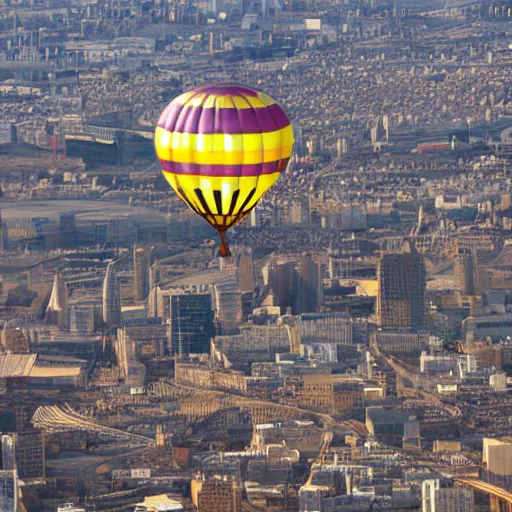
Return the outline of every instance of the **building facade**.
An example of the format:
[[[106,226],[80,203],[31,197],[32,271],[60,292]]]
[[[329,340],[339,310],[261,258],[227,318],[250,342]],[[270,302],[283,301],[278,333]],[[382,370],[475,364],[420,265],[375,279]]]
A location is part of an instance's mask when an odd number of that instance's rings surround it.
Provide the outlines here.
[[[424,328],[425,320],[425,301],[426,273],[423,258],[412,245],[406,243],[401,253],[389,253],[382,256],[379,262],[377,271],[379,288],[377,302],[378,324],[382,329],[405,329],[418,330]]]

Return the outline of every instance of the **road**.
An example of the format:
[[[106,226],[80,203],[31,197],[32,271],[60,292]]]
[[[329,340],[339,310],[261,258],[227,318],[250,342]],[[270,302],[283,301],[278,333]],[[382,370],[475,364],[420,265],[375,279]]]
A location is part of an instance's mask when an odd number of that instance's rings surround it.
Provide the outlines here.
[[[278,408],[289,411],[298,417],[304,415],[311,415],[316,417],[325,428],[342,427],[346,427],[352,430],[354,434],[358,435],[362,437],[366,437],[368,433],[366,427],[361,423],[355,420],[351,420],[344,422],[340,422],[336,420],[330,415],[325,413],[321,413],[301,408],[295,406],[285,405],[274,402],[250,398],[222,391],[200,388],[196,388],[192,386],[174,382],[169,382],[169,384],[181,389],[196,393],[207,394],[211,396],[229,396],[234,398],[235,405],[242,406],[258,405],[265,407]]]

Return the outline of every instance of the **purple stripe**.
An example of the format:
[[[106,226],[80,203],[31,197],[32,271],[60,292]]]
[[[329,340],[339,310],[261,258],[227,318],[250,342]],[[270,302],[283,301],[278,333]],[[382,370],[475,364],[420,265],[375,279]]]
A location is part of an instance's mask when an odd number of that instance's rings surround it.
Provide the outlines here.
[[[163,171],[169,172],[177,174],[206,176],[215,177],[240,177],[257,176],[265,174],[270,174],[283,171],[285,169],[289,159],[284,159],[276,161],[259,164],[229,165],[203,165],[192,163],[180,163],[160,160]]]
[[[266,108],[270,111],[270,112],[276,124],[278,129],[284,128],[290,124],[290,122],[286,114],[282,108],[276,103]]]
[[[211,108],[205,108],[207,109],[202,109],[202,113],[199,120],[198,127],[198,133],[209,134],[215,133],[215,125],[216,113],[215,109]]]
[[[284,112],[276,103],[270,107],[241,109],[231,108],[216,109],[212,108],[174,106],[168,111],[167,117],[162,116],[159,121],[158,126],[172,132],[213,134],[218,133],[234,134],[245,133],[263,133],[283,129],[291,123]]]
[[[174,131],[177,119],[179,115],[183,108],[183,106],[175,102],[171,102],[162,114],[158,122],[158,126],[168,131]]]

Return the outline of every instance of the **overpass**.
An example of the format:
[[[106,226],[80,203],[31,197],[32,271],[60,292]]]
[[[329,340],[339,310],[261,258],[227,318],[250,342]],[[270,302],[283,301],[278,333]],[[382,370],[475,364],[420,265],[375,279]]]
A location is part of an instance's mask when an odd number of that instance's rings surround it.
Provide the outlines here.
[[[486,494],[490,497],[490,512],[512,512],[512,493],[504,489],[476,478],[456,478],[455,483],[457,486],[464,487]]]
[[[136,446],[144,445],[149,446],[154,444],[153,439],[96,423],[79,414],[72,409],[69,405],[65,404],[64,406],[50,405],[52,406],[40,406],[35,412],[31,421],[34,427],[38,428],[51,432],[81,431],[94,436],[98,435],[116,441],[128,442]]]
[[[396,376],[396,385],[397,395],[409,398],[414,397],[420,400],[426,401],[436,405],[442,408],[453,418],[460,418],[463,414],[459,407],[450,405],[441,401],[439,397],[425,388],[426,378],[411,367],[407,367],[401,360],[392,355],[382,352],[376,344],[372,344],[371,351],[377,359],[382,359],[392,369]]]
[[[330,415],[326,413],[322,413],[302,408],[292,405],[282,404],[274,402],[232,394],[226,391],[201,388],[196,388],[190,385],[173,382],[167,382],[169,386],[191,393],[191,396],[200,395],[203,400],[206,396],[215,397],[225,397],[226,401],[223,407],[239,407],[241,411],[246,411],[250,412],[253,422],[258,423],[265,423],[287,419],[296,419],[307,416],[316,418],[326,429],[340,427],[344,427],[350,430],[356,435],[364,438],[368,436],[368,430],[364,424],[354,419],[347,421],[338,421]]]
[[[118,140],[120,134],[127,135],[135,135],[149,140],[153,140],[154,135],[152,130],[137,130],[118,127],[111,127],[92,124],[89,123],[84,125],[81,131],[68,134],[68,139],[79,139],[85,137],[90,137],[111,142],[114,142]]]

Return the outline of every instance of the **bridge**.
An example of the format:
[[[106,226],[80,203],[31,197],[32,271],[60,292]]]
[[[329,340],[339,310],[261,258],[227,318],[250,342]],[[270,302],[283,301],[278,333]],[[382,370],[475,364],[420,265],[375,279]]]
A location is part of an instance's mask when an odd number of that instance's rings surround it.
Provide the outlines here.
[[[512,512],[512,493],[504,489],[476,478],[456,478],[455,483],[457,486],[469,488],[475,491],[482,492],[490,497],[490,512]]]
[[[112,142],[116,142],[121,135],[135,135],[149,140],[153,140],[154,135],[152,130],[137,130],[122,128],[121,127],[117,128],[91,124],[85,124],[80,132],[67,134],[65,139],[78,139],[95,138],[101,140]]]
[[[35,412],[32,418],[32,423],[35,428],[39,428],[51,432],[80,431],[94,436],[98,435],[114,441],[128,442],[136,446],[144,445],[149,446],[154,444],[153,439],[99,424],[92,421],[77,413],[67,404],[60,406],[56,405],[48,406],[40,406]]]

